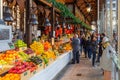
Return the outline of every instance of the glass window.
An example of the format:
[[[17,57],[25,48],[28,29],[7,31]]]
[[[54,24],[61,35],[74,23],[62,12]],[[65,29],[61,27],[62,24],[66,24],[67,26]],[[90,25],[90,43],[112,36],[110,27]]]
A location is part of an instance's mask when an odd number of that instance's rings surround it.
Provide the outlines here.
[[[114,2],[113,4],[113,8],[116,8],[116,4]]]

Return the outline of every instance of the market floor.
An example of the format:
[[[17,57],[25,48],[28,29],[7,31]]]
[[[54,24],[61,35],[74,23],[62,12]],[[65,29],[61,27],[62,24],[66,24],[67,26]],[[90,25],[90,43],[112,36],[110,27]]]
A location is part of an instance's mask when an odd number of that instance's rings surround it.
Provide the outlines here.
[[[91,66],[91,62],[87,59],[85,58],[81,58],[80,63],[78,64],[69,64],[55,77],[56,78],[52,80],[103,80],[102,70],[98,67],[100,66],[94,67]]]

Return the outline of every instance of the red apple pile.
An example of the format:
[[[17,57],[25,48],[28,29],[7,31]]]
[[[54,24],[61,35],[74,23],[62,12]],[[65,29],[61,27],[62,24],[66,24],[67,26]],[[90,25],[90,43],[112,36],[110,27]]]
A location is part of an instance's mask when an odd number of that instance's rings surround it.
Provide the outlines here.
[[[15,67],[11,68],[9,71],[9,73],[13,73],[20,74],[28,70],[32,71],[31,72],[37,69],[37,67],[34,63],[30,62],[25,62],[19,61],[15,63]]]

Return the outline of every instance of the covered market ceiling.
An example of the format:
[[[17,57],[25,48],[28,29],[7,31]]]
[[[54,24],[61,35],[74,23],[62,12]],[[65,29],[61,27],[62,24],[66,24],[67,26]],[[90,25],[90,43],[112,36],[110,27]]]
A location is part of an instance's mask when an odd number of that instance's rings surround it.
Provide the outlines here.
[[[98,1],[97,3],[98,0],[69,0],[64,0],[66,4],[68,4],[75,3],[79,9],[81,13],[82,13],[86,20],[87,19],[91,24],[91,21],[97,21],[97,12],[98,8],[97,10],[98,5],[97,7]],[[103,5],[105,0],[99,0],[100,1],[99,3],[100,5],[100,10],[102,7],[102,3]],[[87,7],[91,7],[91,11],[89,12],[87,11]]]

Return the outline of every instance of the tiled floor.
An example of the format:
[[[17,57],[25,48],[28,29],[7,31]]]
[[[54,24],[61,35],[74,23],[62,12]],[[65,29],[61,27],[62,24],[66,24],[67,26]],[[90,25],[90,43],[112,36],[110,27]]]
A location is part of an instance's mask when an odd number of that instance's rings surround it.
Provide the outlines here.
[[[101,69],[98,67],[93,67],[92,68],[91,63],[88,59],[84,58],[81,58],[81,60],[79,64],[70,64],[64,68],[54,80],[103,80],[103,77]]]

